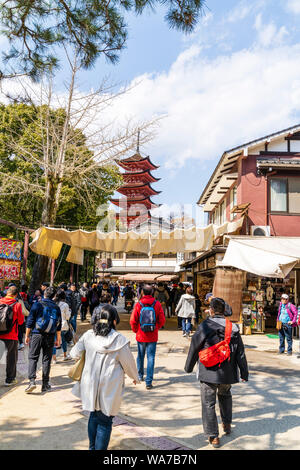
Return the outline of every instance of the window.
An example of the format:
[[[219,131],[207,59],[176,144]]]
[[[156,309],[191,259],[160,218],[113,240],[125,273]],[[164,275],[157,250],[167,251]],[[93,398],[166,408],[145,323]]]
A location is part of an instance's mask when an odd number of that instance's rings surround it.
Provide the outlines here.
[[[270,179],[270,196],[271,212],[287,212],[287,179],[283,179],[278,178],[274,179]]]
[[[270,180],[270,206],[271,212],[283,212],[293,214],[300,214],[300,178],[293,177],[295,178],[274,178]]]
[[[237,204],[237,188],[236,186],[231,190],[230,195],[230,220],[232,220],[236,218],[237,214],[235,213],[231,213],[231,211]]]
[[[214,222],[216,225],[220,225],[220,206],[218,206],[215,210],[215,220]]]
[[[226,208],[225,201],[223,201],[220,207],[220,224],[221,226],[224,222],[225,224],[226,218]]]
[[[162,253],[158,254],[153,254],[152,256],[153,260],[155,258],[159,259],[162,258],[177,258],[177,254],[175,253]]]
[[[288,203],[289,209],[289,213],[300,213],[300,178],[289,178],[288,181],[288,187],[289,191],[288,192],[289,198]]]
[[[141,259],[148,258],[148,255],[143,253],[135,252],[128,252],[126,256],[127,259]]]

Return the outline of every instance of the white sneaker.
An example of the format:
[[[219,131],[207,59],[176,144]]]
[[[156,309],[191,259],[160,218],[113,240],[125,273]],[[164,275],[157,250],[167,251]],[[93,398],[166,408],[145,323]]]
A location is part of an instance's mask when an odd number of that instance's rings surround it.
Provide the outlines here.
[[[52,364],[56,364],[57,362],[58,361],[53,359],[52,362]]]
[[[23,343],[18,346],[18,350],[21,350],[25,348],[23,347],[25,347]]]
[[[64,361],[68,361],[72,359],[70,355],[68,355],[64,357],[63,360]]]
[[[17,379],[13,379],[12,382],[9,382],[5,381],[4,385],[7,387],[9,387],[17,384],[18,383]]]
[[[185,337],[186,337],[186,333],[184,332],[182,336]]]

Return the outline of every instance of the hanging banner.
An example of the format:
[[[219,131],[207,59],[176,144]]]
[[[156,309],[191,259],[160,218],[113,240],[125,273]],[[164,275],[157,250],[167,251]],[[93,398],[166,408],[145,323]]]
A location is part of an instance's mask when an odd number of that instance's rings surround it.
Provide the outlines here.
[[[23,243],[19,241],[11,239],[0,237],[0,280],[20,280],[21,271],[22,249]]]
[[[22,247],[23,243],[22,242],[6,238],[0,237],[0,259],[10,260],[15,261],[21,261],[22,257]]]
[[[21,269],[21,262],[19,261],[12,261],[0,259],[0,280],[18,280],[20,279]]]

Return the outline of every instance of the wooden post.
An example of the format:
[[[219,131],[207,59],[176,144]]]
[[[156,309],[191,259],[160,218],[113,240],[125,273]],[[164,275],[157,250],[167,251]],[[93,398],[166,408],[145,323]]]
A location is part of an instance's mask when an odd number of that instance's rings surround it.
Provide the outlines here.
[[[55,273],[55,259],[51,259],[51,263],[50,280],[50,285],[53,286]]]
[[[21,285],[22,285],[26,284],[26,277],[28,258],[29,239],[29,232],[27,231],[25,231],[24,236],[24,244],[23,259],[22,272],[22,276]]]
[[[94,255],[93,262],[93,282],[95,282],[95,267],[96,255]]]
[[[70,274],[70,283],[73,283],[74,271],[74,265],[75,264],[71,263]]]
[[[86,260],[85,267],[85,282],[88,282],[88,265],[89,257],[87,253],[86,259],[85,262]]]

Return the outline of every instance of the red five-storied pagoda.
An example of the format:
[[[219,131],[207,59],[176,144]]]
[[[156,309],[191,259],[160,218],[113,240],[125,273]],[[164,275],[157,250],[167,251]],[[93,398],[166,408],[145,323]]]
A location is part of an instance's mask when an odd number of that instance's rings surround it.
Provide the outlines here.
[[[155,204],[151,201],[151,196],[159,194],[162,191],[156,191],[151,187],[151,183],[159,181],[159,178],[155,178],[150,172],[160,167],[154,165],[151,161],[149,157],[142,157],[138,150],[133,156],[118,162],[119,166],[126,171],[122,175],[125,184],[118,189],[118,192],[126,197],[118,199],[111,199],[112,203],[120,207],[121,211],[117,215],[122,225],[130,229],[134,228],[147,220],[151,217],[150,210],[160,206]]]

